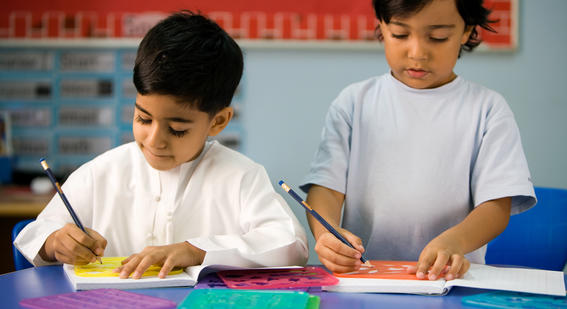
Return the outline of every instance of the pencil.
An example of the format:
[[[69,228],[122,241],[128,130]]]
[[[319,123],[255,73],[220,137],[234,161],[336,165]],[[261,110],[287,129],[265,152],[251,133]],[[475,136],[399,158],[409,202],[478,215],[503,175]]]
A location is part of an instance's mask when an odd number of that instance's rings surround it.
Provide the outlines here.
[[[282,180],[280,180],[279,185],[295,199],[299,203],[316,219],[331,233],[345,244],[354,249],[353,245],[347,240],[331,225],[313,209],[296,193]],[[366,266],[372,266],[362,255],[360,259]]]
[[[90,236],[82,224],[72,207],[70,203],[63,192],[60,185],[56,179],[44,158],[40,158],[40,162],[45,172],[51,181],[53,185],[63,202],[71,216],[75,224],[86,234]],[[102,264],[102,259],[95,254],[97,260]]]

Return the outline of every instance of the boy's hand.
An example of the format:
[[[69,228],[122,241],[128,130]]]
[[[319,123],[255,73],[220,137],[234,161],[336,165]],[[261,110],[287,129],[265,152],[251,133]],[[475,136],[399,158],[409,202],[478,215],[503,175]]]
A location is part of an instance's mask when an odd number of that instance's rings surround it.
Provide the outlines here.
[[[418,279],[423,279],[436,280],[439,278],[444,276],[446,280],[452,280],[456,278],[461,278],[468,270],[470,266],[470,262],[464,256],[456,242],[449,237],[441,234],[430,242],[421,252],[417,266],[408,270],[411,273],[415,273]]]
[[[134,254],[122,261],[122,265],[114,270],[114,272],[120,273],[120,278],[124,279],[129,277],[131,273],[133,279],[137,279],[141,278],[144,272],[152,265],[156,264],[162,266],[158,278],[165,278],[170,271],[175,267],[185,267],[202,264],[206,252],[196,247],[185,241],[185,242],[161,246],[149,246],[143,249],[140,253]]]
[[[332,234],[329,232],[324,232],[319,235],[314,249],[317,253],[320,261],[324,264],[327,269],[333,272],[342,273],[355,271],[359,269],[362,263],[360,259],[365,250],[362,245],[360,238],[345,229],[340,228],[336,228],[338,232],[344,236],[356,249],[351,248],[342,242]]]
[[[82,265],[95,262],[97,256],[103,256],[107,242],[105,238],[95,231],[87,228],[88,235],[83,232],[79,227],[72,223],[68,223],[62,228],[49,235],[39,253],[42,258],[47,261],[58,261],[64,263],[76,265]]]
[[[510,217],[511,203],[511,197],[506,197],[487,201],[479,205],[460,223],[444,232],[429,242],[422,251],[416,268],[408,271],[415,274],[420,279],[425,279],[427,274],[428,280],[435,280],[445,273],[445,279],[450,280],[462,277],[468,270],[470,266],[470,262],[464,257],[464,253],[467,253],[477,249],[486,244],[505,229]]]

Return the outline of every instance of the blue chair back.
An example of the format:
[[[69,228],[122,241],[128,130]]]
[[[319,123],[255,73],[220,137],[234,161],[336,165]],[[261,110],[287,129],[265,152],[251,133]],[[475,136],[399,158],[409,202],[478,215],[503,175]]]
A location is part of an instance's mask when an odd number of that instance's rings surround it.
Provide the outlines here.
[[[508,226],[504,232],[487,244],[486,264],[515,265],[550,270],[562,271],[567,263],[567,190],[563,189],[536,187],[535,192],[538,199],[538,204],[525,212],[511,216]]]
[[[33,267],[33,265],[27,261],[27,259],[20,253],[16,247],[12,244],[13,254],[14,260],[15,270],[19,270],[27,268]],[[12,243],[16,238],[21,230],[28,224],[34,221],[33,219],[29,219],[20,221],[13,227],[12,232]]]

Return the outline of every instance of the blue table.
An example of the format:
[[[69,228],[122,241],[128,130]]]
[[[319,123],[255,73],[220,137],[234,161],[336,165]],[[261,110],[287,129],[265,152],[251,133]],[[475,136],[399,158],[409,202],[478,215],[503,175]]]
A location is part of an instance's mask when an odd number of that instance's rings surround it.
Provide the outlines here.
[[[320,309],[333,308],[347,308],[351,309],[364,308],[457,308],[474,308],[461,305],[461,298],[465,296],[487,292],[488,290],[454,287],[447,296],[430,296],[395,294],[362,294],[315,292],[310,293],[321,297]],[[60,265],[37,267],[0,275],[0,291],[3,296],[0,302],[0,308],[19,308],[18,302],[23,299],[72,292],[72,287],[68,281]],[[186,288],[163,288],[130,290],[128,291],[169,299],[179,304],[192,289]],[[565,279],[567,283],[567,275]]]

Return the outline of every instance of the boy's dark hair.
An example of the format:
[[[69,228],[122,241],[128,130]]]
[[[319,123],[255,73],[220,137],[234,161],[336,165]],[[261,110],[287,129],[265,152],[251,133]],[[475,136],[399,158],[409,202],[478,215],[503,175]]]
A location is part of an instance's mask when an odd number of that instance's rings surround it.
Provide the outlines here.
[[[496,22],[495,20],[489,20],[488,15],[492,12],[483,6],[483,0],[455,0],[456,6],[465,23],[465,26],[474,26],[468,41],[462,46],[462,50],[471,51],[481,43],[476,26],[478,26],[492,32],[496,31],[488,24]],[[408,17],[418,12],[434,0],[373,0],[373,5],[376,17],[388,24],[393,16],[402,17]],[[382,40],[384,36],[378,31],[378,39]]]
[[[144,37],[139,46],[136,57],[133,75],[133,82],[138,92],[142,95],[152,94],[171,95],[212,116],[230,104],[243,72],[243,58],[241,49],[233,39],[219,26],[213,21],[201,15],[188,11],[182,11],[169,16],[150,29]]]

